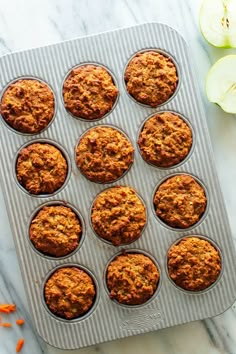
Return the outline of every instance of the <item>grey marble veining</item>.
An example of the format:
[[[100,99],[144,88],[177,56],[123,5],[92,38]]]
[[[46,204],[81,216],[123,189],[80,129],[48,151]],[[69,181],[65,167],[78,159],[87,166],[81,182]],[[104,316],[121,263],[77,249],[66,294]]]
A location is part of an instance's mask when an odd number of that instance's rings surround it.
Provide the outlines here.
[[[207,121],[210,131],[216,164],[227,207],[234,238],[236,242],[236,221],[235,217],[236,203],[235,185],[236,175],[235,153],[236,149],[236,119],[231,115],[223,113],[220,108],[207,102],[204,92],[205,77],[211,64],[219,58],[236,50],[226,50],[213,48],[206,43],[201,36],[198,26],[198,11],[201,0],[67,0],[0,0],[0,56],[10,52],[49,44],[77,37],[128,26],[146,22],[161,22],[169,24],[180,32],[188,42],[196,68],[197,75],[196,79],[200,87],[207,114]],[[137,354],[145,352],[152,354],[156,353],[171,354],[236,354],[236,311],[234,306],[223,314],[215,318],[204,321],[191,323],[113,342],[103,344],[98,346],[75,351],[80,354],[96,353],[105,354]],[[16,326],[12,329],[0,328],[1,343],[0,354],[9,354],[15,352],[15,345],[18,338],[23,336],[26,341],[22,354],[37,354],[44,353],[49,354],[72,353],[68,351],[60,351],[47,345],[40,340],[32,327],[20,273],[2,194],[0,192],[0,302],[15,302],[18,308],[17,314],[11,314],[9,320],[13,323],[17,317],[25,317],[26,323],[23,329]]]

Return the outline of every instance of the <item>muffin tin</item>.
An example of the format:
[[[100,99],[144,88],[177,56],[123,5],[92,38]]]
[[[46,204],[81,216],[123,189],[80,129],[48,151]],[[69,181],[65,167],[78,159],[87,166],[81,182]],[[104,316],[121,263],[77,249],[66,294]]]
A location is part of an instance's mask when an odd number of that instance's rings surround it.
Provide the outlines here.
[[[78,39],[36,49],[11,54],[0,58],[1,80],[1,91],[14,80],[23,77],[33,77],[41,79],[51,86],[56,97],[56,116],[52,123],[42,132],[34,136],[18,134],[3,123],[0,132],[2,146],[0,151],[2,187],[4,195],[31,314],[37,333],[50,345],[63,349],[81,348],[86,346],[217,315],[227,309],[234,302],[236,295],[236,283],[235,279],[236,257],[223,199],[216,173],[204,111],[192,66],[192,59],[183,38],[173,29],[165,25],[152,23]],[[148,221],[144,231],[140,238],[131,244],[117,248],[102,241],[94,235],[90,222],[90,209],[96,195],[107,187],[116,185],[128,185],[134,188],[146,204]],[[118,127],[126,133],[135,148],[134,161],[131,169],[116,182],[105,185],[91,182],[82,176],[75,163],[74,149],[81,135],[88,129],[101,124]],[[109,69],[120,91],[115,108],[100,121],[83,121],[76,119],[69,114],[63,105],[62,92],[63,82],[71,68],[86,62],[96,63]],[[198,235],[208,238],[220,249],[223,263],[221,275],[213,286],[201,293],[191,293],[178,289],[170,280],[166,271],[167,255],[168,250],[180,237]],[[152,114],[166,110],[175,112],[186,118],[194,132],[194,145],[190,155],[178,166],[162,169],[147,164],[140,155],[137,144],[140,127],[144,120]],[[104,284],[105,271],[109,261],[124,248],[128,251],[136,250],[150,255],[157,262],[161,276],[157,294],[141,307],[121,306],[110,299]],[[45,257],[35,251],[29,241],[28,227],[33,214],[47,202],[73,205],[80,213],[85,224],[82,244],[75,253],[59,259]],[[136,53],[147,49],[156,50],[171,56],[178,67],[179,82],[176,93],[164,104],[156,108],[151,108],[137,103],[127,94],[124,84],[124,70],[131,57]],[[153,194],[159,184],[169,176],[178,173],[186,173],[194,176],[203,183],[208,197],[207,210],[199,223],[187,230],[172,229],[159,222],[153,212]],[[69,161],[69,171],[66,182],[62,188],[52,195],[31,195],[23,190],[16,181],[15,166],[18,151],[25,145],[37,141],[53,143],[60,148]],[[76,266],[91,272],[96,282],[97,294],[95,304],[86,316],[71,321],[67,321],[55,316],[47,309],[43,297],[43,288],[48,275],[61,266]]]

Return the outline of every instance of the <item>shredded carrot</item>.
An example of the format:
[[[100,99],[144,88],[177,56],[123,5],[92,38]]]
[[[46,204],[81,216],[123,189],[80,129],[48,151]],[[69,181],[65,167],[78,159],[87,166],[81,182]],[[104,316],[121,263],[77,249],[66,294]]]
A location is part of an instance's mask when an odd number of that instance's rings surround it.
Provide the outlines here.
[[[0,326],[5,327],[12,327],[12,324],[10,323],[4,322],[6,323],[1,323]]]
[[[16,305],[14,304],[0,304],[0,312],[6,313],[10,313],[16,311]]]
[[[21,326],[22,325],[25,323],[24,319],[17,319],[16,322],[16,324]]]
[[[16,347],[16,351],[18,354],[21,350],[24,344],[24,339],[22,338],[18,340]]]

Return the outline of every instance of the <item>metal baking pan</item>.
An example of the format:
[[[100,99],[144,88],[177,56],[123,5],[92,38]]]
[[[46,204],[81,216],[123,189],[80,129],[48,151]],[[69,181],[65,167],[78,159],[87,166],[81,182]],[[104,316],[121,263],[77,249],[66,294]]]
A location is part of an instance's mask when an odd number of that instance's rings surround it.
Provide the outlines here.
[[[50,85],[56,97],[56,115],[49,127],[39,134],[32,136],[16,133],[5,124],[2,119],[0,132],[1,144],[1,180],[10,222],[32,318],[38,334],[50,345],[63,349],[74,349],[188,322],[214,316],[224,311],[233,303],[236,296],[236,283],[235,278],[236,258],[223,198],[216,173],[204,111],[192,66],[193,59],[183,38],[173,29],[163,24],[151,23],[77,39],[49,46],[6,55],[0,59],[1,83],[1,91],[11,82],[22,77],[31,77],[41,79]],[[143,306],[133,307],[121,306],[110,299],[104,281],[104,275],[108,261],[124,247],[116,247],[100,240],[93,232],[90,221],[90,211],[93,200],[98,193],[109,186],[90,182],[80,172],[76,166],[74,158],[74,149],[81,135],[88,129],[99,124],[111,125],[119,128],[126,133],[135,147],[134,163],[126,175],[111,185],[128,185],[135,188],[146,204],[148,219],[147,225],[141,237],[124,249],[134,249],[149,255],[156,261],[160,270],[161,278],[157,294]],[[61,91],[64,79],[71,68],[82,63],[99,63],[110,70],[119,89],[119,97],[113,110],[102,121],[86,122],[74,118],[64,108]],[[167,110],[177,112],[187,120],[194,131],[194,144],[190,155],[184,162],[172,169],[159,169],[148,164],[142,159],[136,142],[140,128],[145,119],[152,114]],[[220,250],[223,264],[221,278],[206,291],[194,294],[179,290],[170,280],[166,271],[167,251],[181,236],[198,235],[211,240]],[[83,244],[71,255],[58,260],[43,256],[34,250],[29,241],[28,229],[31,218],[41,205],[48,202],[70,203],[79,212],[84,221]],[[137,103],[127,94],[124,81],[124,70],[131,57],[136,53],[146,49],[158,50],[171,56],[176,64],[179,77],[179,86],[177,92],[166,104],[154,109]],[[20,147],[37,139],[54,142],[60,145],[70,162],[71,172],[65,186],[52,196],[32,196],[22,190],[16,182],[15,173],[15,160]],[[153,193],[162,180],[176,173],[187,173],[196,177],[204,186],[208,199],[207,211],[201,221],[189,230],[175,230],[167,227],[156,218],[153,211]],[[96,306],[83,318],[71,321],[64,321],[52,315],[45,306],[42,291],[45,280],[52,271],[63,265],[74,265],[88,270],[95,279],[97,289]]]

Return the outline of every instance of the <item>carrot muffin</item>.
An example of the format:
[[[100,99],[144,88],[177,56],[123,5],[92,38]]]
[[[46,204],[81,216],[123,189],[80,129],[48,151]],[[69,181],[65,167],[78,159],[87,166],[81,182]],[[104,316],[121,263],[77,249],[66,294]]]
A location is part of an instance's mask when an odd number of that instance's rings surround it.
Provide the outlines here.
[[[74,116],[90,120],[101,118],[111,110],[118,96],[118,90],[114,83],[112,78],[108,71],[102,67],[97,65],[88,64],[72,69],[65,81],[63,87],[63,96],[66,109],[71,112]]]
[[[180,287],[186,290],[193,291],[198,291],[206,289],[216,281],[221,271],[221,258],[218,250],[208,241],[194,236],[190,237],[184,238],[178,243],[171,247],[168,253],[168,270],[170,278]]]
[[[159,167],[165,167],[165,168],[173,166],[184,160],[190,151],[192,144],[192,133],[190,128],[184,121],[184,120],[177,115],[170,112],[165,112],[163,113],[159,113],[153,116],[146,121],[139,136],[138,143],[142,156],[147,162]]]
[[[168,57],[160,53],[153,51],[145,51],[147,52],[138,53],[129,63],[126,69],[124,77],[128,93],[135,98],[139,102],[154,107],[164,103],[173,95],[177,87],[178,81],[178,77],[176,67],[172,60]]]
[[[29,193],[37,195],[38,194],[49,194],[53,193],[61,187],[66,180],[68,168],[66,159],[58,148],[50,144],[44,143],[32,143],[21,150],[18,155],[16,166],[16,175],[19,182]]]
[[[58,316],[68,320],[76,318],[81,316],[88,312],[92,306],[94,302],[96,293],[94,284],[92,278],[84,270],[74,267],[65,267],[57,270],[53,273],[47,281],[44,288],[44,294],[46,303],[51,312]]]
[[[193,177],[184,174],[182,175],[177,175],[166,180],[158,187],[154,197],[154,203],[156,215],[168,225],[175,228],[187,228],[198,222],[201,218],[206,208],[207,202],[206,196],[203,188]]]
[[[146,223],[146,210],[145,206],[138,196],[133,188],[122,186],[115,186],[100,193],[95,200],[92,207],[91,220],[93,228],[98,236],[110,242],[115,246],[119,246],[121,244],[127,244],[133,242],[139,238]]]
[[[130,141],[120,132],[116,129],[105,126],[98,126],[91,129],[82,136],[76,149],[76,164],[83,174],[90,180],[95,182],[104,183],[112,182],[121,177],[130,167],[133,162],[133,155],[134,149]]]
[[[35,79],[22,79],[13,83],[7,88],[2,97],[1,104],[1,114],[5,121],[13,128],[18,131],[23,133],[34,134],[39,133],[48,126],[54,115],[55,105],[53,92],[46,83],[40,81]]]
[[[111,299],[115,300],[122,304],[131,305],[139,305],[148,301],[156,291],[160,276],[159,272],[156,266],[150,258],[142,254],[136,253],[124,253],[126,254],[119,255],[109,264],[106,275],[106,280]]]
[[[33,219],[31,223],[29,232],[31,241],[37,250],[47,255],[58,257],[66,256],[76,249],[79,244],[82,232],[82,228],[81,223],[74,211],[70,208],[62,205],[53,205],[49,206],[44,206]]]

